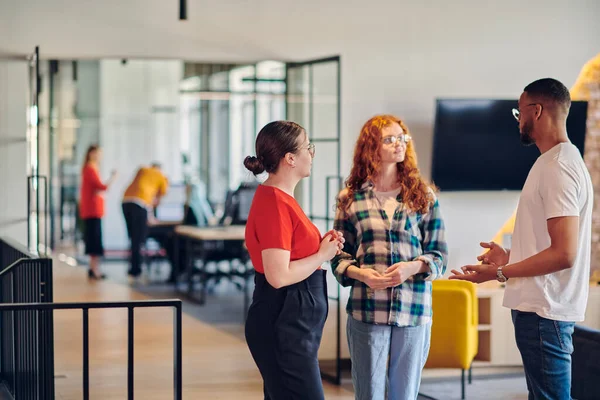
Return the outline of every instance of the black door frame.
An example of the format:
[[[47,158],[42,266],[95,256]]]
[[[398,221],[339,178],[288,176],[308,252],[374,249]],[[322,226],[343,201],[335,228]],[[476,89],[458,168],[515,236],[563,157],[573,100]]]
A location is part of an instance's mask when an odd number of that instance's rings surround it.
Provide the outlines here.
[[[332,194],[330,191],[330,181],[338,181],[338,191],[342,189],[343,179],[341,175],[341,61],[341,56],[328,57],[299,62],[290,62],[286,63],[286,90],[285,94],[286,104],[286,117],[289,116],[288,100],[290,95],[290,87],[289,78],[291,69],[309,66],[309,90],[308,94],[309,114],[307,129],[309,133],[313,132],[313,109],[314,105],[313,80],[313,71],[312,66],[325,63],[337,62],[337,129],[336,136],[331,138],[310,138],[311,142],[316,143],[322,142],[333,143],[337,146],[337,164],[335,174],[326,177],[326,202],[325,215],[315,215],[313,208],[314,179],[312,175],[308,178],[309,182],[308,187],[308,216],[311,220],[324,222],[328,228],[332,225],[334,219],[330,215],[334,204],[331,204]],[[330,292],[329,300],[335,302],[336,322],[336,344],[335,373],[331,374],[321,370],[321,375],[324,379],[337,385],[341,385],[341,344],[340,340],[341,332],[341,312],[340,285],[338,284],[334,297]]]

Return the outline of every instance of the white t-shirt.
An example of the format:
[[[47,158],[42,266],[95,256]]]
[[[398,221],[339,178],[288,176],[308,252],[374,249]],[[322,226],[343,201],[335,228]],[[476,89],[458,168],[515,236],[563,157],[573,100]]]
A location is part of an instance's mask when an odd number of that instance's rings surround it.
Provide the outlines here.
[[[374,191],[374,193],[378,199],[382,207],[385,211],[391,223],[393,218],[395,211],[399,204],[397,197],[400,194],[401,188],[398,188],[391,191],[382,192],[378,191]]]
[[[577,148],[572,143],[562,143],[555,146],[538,158],[530,171],[522,191],[518,205],[509,263],[516,263],[532,256],[548,248],[551,243],[547,227],[547,220],[554,217],[579,216],[578,251],[573,268],[541,276],[509,279],[506,286],[503,305],[509,308],[527,312],[534,312],[542,317],[554,320],[579,322],[584,320],[589,288],[591,240],[591,225],[593,201],[593,187],[589,173]]]

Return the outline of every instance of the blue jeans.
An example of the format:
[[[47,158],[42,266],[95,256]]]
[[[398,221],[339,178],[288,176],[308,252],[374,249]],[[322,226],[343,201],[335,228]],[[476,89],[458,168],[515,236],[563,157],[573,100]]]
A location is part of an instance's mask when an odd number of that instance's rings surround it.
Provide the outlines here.
[[[425,325],[412,327],[396,327],[385,325],[376,325],[360,322],[348,315],[347,333],[352,364],[352,377],[356,400],[409,400],[416,399],[419,391],[422,370],[428,356],[430,341],[431,323]]]
[[[530,399],[543,399],[558,400],[571,399],[571,355],[573,351],[572,335],[575,323],[547,319],[539,316],[535,313],[512,310],[512,317],[515,329],[516,342],[523,360],[528,390]]]

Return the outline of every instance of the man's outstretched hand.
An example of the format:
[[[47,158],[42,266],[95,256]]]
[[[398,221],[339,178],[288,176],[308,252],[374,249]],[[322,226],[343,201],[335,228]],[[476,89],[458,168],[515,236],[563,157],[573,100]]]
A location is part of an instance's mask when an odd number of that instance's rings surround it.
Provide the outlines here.
[[[504,265],[508,264],[509,260],[509,251],[505,249],[501,246],[492,241],[493,242],[481,242],[480,246],[489,250],[487,252],[477,257],[477,260],[482,262],[484,264],[494,264],[498,266]]]
[[[488,281],[497,279],[497,272],[498,266],[494,264],[482,264],[478,265],[468,265],[464,266],[459,270],[454,269],[451,271],[453,275],[449,275],[449,279],[460,280],[464,280],[476,283],[482,283]]]

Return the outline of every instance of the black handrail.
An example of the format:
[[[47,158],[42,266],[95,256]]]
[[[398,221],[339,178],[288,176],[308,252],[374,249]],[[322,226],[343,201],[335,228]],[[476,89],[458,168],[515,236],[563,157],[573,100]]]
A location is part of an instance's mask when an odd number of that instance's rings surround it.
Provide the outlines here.
[[[0,379],[12,395],[18,399],[54,399],[54,369],[53,328],[52,311],[0,312]],[[6,239],[0,239],[0,256],[1,260],[0,283],[0,305],[10,306],[14,303],[51,303],[53,299],[52,272],[52,260],[47,258],[36,258],[21,246]],[[51,396],[43,393],[51,393]]]
[[[182,300],[146,300],[144,301],[116,302],[88,303],[30,303],[0,304],[0,315],[4,316],[10,313],[17,315],[21,312],[51,312],[55,310],[64,310],[81,309],[83,313],[83,400],[89,400],[89,309],[128,308],[128,400],[134,400],[134,308],[161,307],[173,307],[175,312],[173,325],[174,345],[174,400],[182,400]],[[29,393],[25,396],[15,398],[22,399],[54,399],[54,391],[48,394],[39,392],[36,397]],[[24,377],[29,383],[28,377]]]

